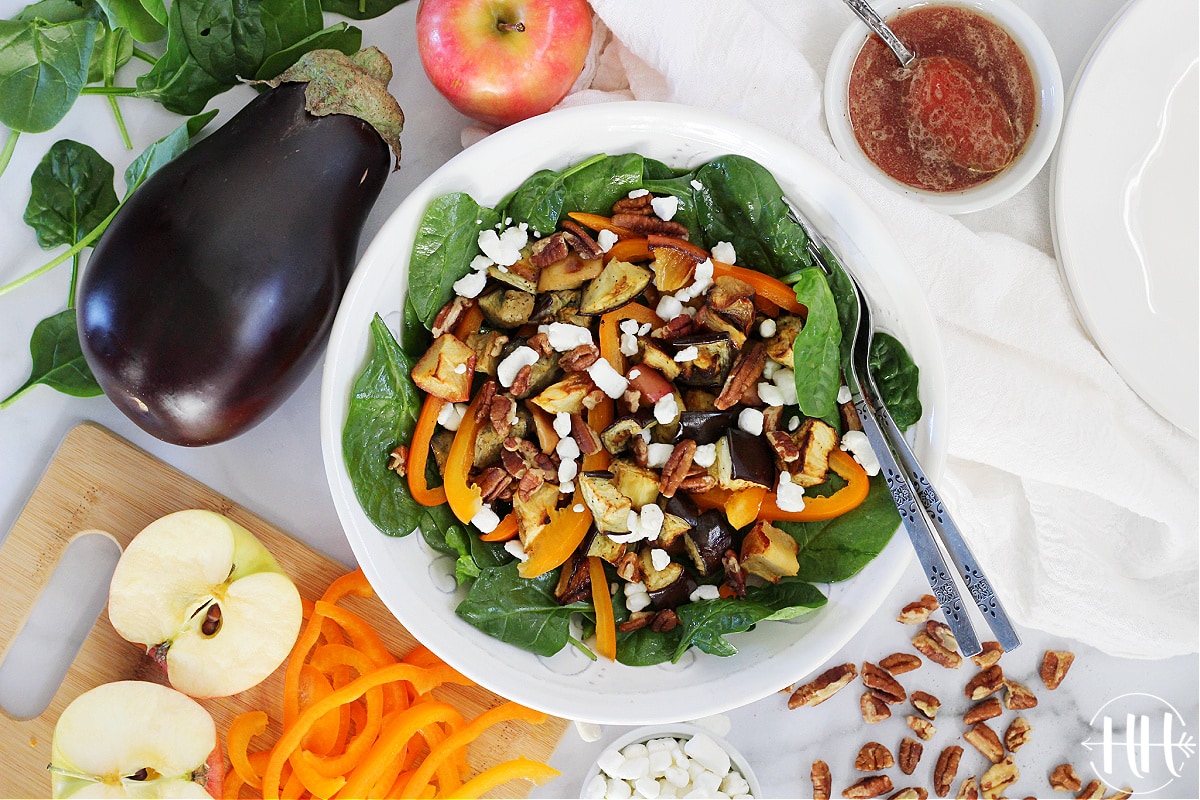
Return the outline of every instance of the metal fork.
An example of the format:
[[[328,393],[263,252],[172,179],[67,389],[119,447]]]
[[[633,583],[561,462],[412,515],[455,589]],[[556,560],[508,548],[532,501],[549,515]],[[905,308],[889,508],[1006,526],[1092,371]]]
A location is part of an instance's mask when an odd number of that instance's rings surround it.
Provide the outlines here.
[[[957,586],[938,545],[939,538],[946,547],[967,588],[1003,648],[1009,651],[1020,645],[1020,641],[967,545],[880,397],[870,371],[869,353],[874,330],[869,303],[853,275],[846,271],[856,301],[855,322],[851,336],[851,356],[845,370],[852,401],[865,433],[879,461],[890,492],[932,591],[965,655],[975,655],[982,649],[964,606]],[[833,252],[795,206],[787,202],[796,218],[809,235],[808,250],[815,263],[830,277],[834,274],[821,249]]]

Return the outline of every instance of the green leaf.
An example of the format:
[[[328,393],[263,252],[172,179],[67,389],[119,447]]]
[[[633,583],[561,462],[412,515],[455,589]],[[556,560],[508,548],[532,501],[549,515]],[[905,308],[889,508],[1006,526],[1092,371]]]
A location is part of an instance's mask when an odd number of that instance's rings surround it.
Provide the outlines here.
[[[95,0],[105,11],[110,29],[126,29],[135,40],[143,43],[158,42],[166,33],[168,14],[163,0]]]
[[[579,603],[565,606],[559,605],[552,591],[559,577],[556,569],[532,579],[521,578],[518,573],[518,563],[514,561],[502,567],[483,569],[456,610],[458,616],[490,636],[539,655],[551,656],[562,649],[569,641],[569,620],[573,613],[590,610],[590,605]]]
[[[807,308],[807,316],[803,328],[796,338],[794,346],[794,373],[799,407],[804,414],[822,419],[837,427],[838,423],[837,395],[841,384],[841,328],[837,306],[823,272],[817,267],[802,269],[794,286],[798,300]]]
[[[110,47],[115,48],[112,58],[112,66],[113,72],[125,64],[132,58],[134,46],[132,38],[126,29],[120,28],[113,30],[109,29],[107,25],[103,24],[97,27],[94,46],[88,69],[88,83],[97,83],[105,80],[107,67],[108,51]]]
[[[90,146],[69,140],[55,142],[33,172],[31,179],[31,195],[24,214],[24,221],[34,229],[40,246],[49,249],[62,245],[73,245],[104,220],[119,204],[113,185],[115,168]]]
[[[191,139],[210,121],[217,115],[217,111],[213,110],[193,117],[164,137],[148,146],[127,168],[124,174],[127,197],[153,173],[180,155],[189,147]]]
[[[0,408],[5,408],[34,386],[41,384],[66,394],[78,397],[90,397],[100,395],[102,391],[84,358],[78,338],[75,309],[67,309],[39,322],[31,336],[30,347],[32,366],[30,377],[19,389],[0,402]]]
[[[72,0],[40,0],[25,7],[11,19],[19,21],[41,20],[48,23],[59,23],[85,19],[104,20],[103,10],[91,0],[83,3],[77,3]]]
[[[327,12],[339,14],[357,20],[363,20],[375,18],[389,11],[404,2],[406,0],[323,0],[322,7]]]
[[[98,22],[93,19],[81,19],[59,23],[49,23],[39,19],[23,21],[0,20],[0,124],[19,131],[35,133],[52,129],[69,111],[86,83]]]
[[[870,479],[870,489],[864,502],[852,512],[829,520],[813,522],[776,522],[776,526],[788,532],[799,544],[798,558],[800,569],[797,579],[814,583],[831,583],[845,580],[856,574],[881,552],[890,540],[901,521],[883,477],[876,476]]]
[[[679,628],[682,632],[672,659],[677,661],[692,645],[711,655],[728,656],[736,654],[736,648],[723,637],[727,635],[747,631],[761,621],[790,619],[824,605],[827,599],[817,588],[806,582],[794,579],[783,579],[777,584],[748,588],[745,600],[726,598],[689,603],[678,607]]]
[[[876,332],[873,338],[869,358],[871,372],[882,399],[898,428],[906,430],[917,422],[923,414],[918,390],[919,369],[902,343],[894,337],[884,332]]]
[[[495,225],[499,217],[493,210],[483,207],[466,193],[453,193],[437,198],[426,211],[416,232],[410,266],[407,299],[418,319],[430,330],[438,311],[454,296],[453,283],[469,272],[471,260],[478,254],[478,232]]]
[[[644,160],[637,154],[613,156],[598,154],[560,171],[541,170],[528,179],[497,208],[501,218],[511,217],[514,222],[527,222],[532,229],[544,234],[556,229],[561,218],[568,211],[608,214],[614,202],[642,185]]]
[[[261,80],[267,80],[275,77],[290,67],[304,54],[314,50],[325,49],[337,50],[350,57],[361,49],[362,41],[362,30],[344,23],[339,23],[306,37],[298,42],[269,56],[258,69],[255,78]]]

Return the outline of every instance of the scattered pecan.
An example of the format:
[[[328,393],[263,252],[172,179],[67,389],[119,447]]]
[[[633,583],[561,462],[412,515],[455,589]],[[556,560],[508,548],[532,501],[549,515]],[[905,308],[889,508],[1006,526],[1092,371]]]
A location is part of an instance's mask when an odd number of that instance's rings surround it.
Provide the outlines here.
[[[826,670],[813,680],[797,688],[789,699],[788,704],[789,710],[804,706],[815,706],[827,700],[857,677],[858,671],[855,663],[846,663]]]
[[[559,365],[565,372],[584,372],[599,359],[600,353],[598,347],[593,344],[585,344],[576,347],[563,355],[559,361]]]
[[[1032,729],[1030,723],[1023,717],[1017,717],[1012,722],[1007,729],[1004,735],[1004,743],[1007,749],[1011,752],[1015,752],[1021,747],[1028,742]]]
[[[687,240],[689,233],[687,227],[677,222],[664,220],[652,215],[624,213],[612,214],[611,221],[614,226],[621,227],[638,234],[648,235],[652,234],[672,236]]]
[[[962,662],[962,658],[959,653],[947,649],[926,631],[922,630],[912,640],[913,647],[928,659],[944,667],[954,669],[958,668]]]
[[[679,620],[675,611],[671,609],[663,609],[655,614],[654,618],[650,626],[653,631],[661,633],[669,631],[673,629],[679,624]]]
[[[991,666],[998,662],[1004,651],[1001,645],[995,641],[986,641],[982,643],[982,651],[970,658],[977,667],[984,668]]]
[[[654,197],[648,193],[633,197],[626,196],[618,199],[612,206],[611,211],[611,215],[623,214],[636,214],[649,215],[653,213],[651,202]]]
[[[409,448],[405,445],[399,445],[390,452],[387,468],[401,477],[405,477],[407,473],[407,463],[409,455]]]
[[[532,369],[531,365],[526,364],[519,369],[514,378],[510,387],[510,391],[514,397],[522,397],[528,393],[532,377]]]
[[[530,247],[529,262],[532,266],[540,269],[555,263],[567,257],[569,250],[565,234],[561,232],[556,232],[534,241]]]
[[[921,667],[923,663],[919,657],[911,654],[897,652],[885,657],[879,661],[879,665],[889,673],[893,675],[897,675],[913,671]]]
[[[625,632],[632,632],[648,626],[656,615],[656,612],[644,611],[631,612],[628,619],[617,626],[618,630]]]
[[[499,389],[497,382],[493,380],[488,380],[481,385],[477,398],[478,405],[475,412],[475,421],[480,424],[484,423],[489,418],[491,402],[496,395]]]
[[[867,690],[860,698],[860,710],[865,722],[872,724],[883,721],[891,716],[891,711],[888,704],[871,692]]]
[[[873,775],[861,779],[842,791],[842,797],[855,800],[879,797],[892,791],[894,787],[890,778],[886,775]]]
[[[862,679],[865,686],[886,703],[893,704],[900,703],[907,699],[907,693],[899,683],[887,672],[876,665],[869,662],[864,662],[862,668]]]
[[[766,362],[766,350],[765,343],[755,340],[744,348],[736,361],[733,365],[720,393],[714,402],[714,407],[718,410],[726,410],[738,404],[748,388],[755,386],[763,373]]]
[[[937,697],[918,689],[911,694],[910,699],[915,707],[930,720],[935,719],[941,704]]]
[[[740,564],[737,553],[731,549],[722,554],[722,566],[724,571],[726,583],[737,598],[742,599],[746,598],[746,575]]]
[[[1104,797],[1104,786],[1100,780],[1094,779],[1084,786],[1081,792],[1076,795],[1077,800],[1098,800]]]
[[[979,792],[978,779],[974,776],[970,776],[964,779],[960,786],[956,796],[956,800],[979,800],[980,796]]]
[[[481,492],[482,499],[486,504],[494,501],[515,479],[502,467],[492,466],[483,470],[474,482]]]
[[[1000,690],[1006,684],[1001,667],[997,664],[982,670],[969,680],[964,689],[964,693],[967,698],[973,700],[980,700]]]
[[[507,437],[512,428],[513,422],[513,413],[516,404],[512,399],[503,395],[496,395],[492,400],[489,406],[489,418],[493,428],[500,437]]]
[[[696,441],[689,439],[684,439],[675,445],[662,470],[659,483],[659,490],[662,495],[669,498],[674,496],[687,476],[690,469],[697,448]]]
[[[1001,704],[999,699],[993,696],[971,707],[964,713],[963,720],[964,724],[971,725],[1000,716],[1002,712]]]
[[[711,475],[707,474],[687,476],[681,483],[679,488],[689,494],[706,492],[716,488],[718,484],[717,479]]]
[[[923,745],[918,741],[909,737],[904,737],[899,746],[897,757],[898,766],[903,774],[908,775],[914,774],[913,773],[923,754]]]
[[[627,551],[618,558],[615,565],[618,576],[629,583],[642,583],[643,576],[638,555],[636,551]]]
[[[1066,792],[1072,792],[1080,790],[1082,783],[1080,778],[1073,767],[1070,763],[1064,763],[1056,766],[1052,771],[1049,777],[1050,786],[1057,791]]]
[[[630,438],[629,443],[630,451],[634,461],[637,465],[646,468],[649,464],[649,454],[647,442],[639,435],[635,435]]]
[[[782,430],[784,406],[769,406],[763,410],[763,427],[764,433],[768,433],[780,430]]]
[[[926,594],[917,600],[904,606],[897,618],[899,622],[906,624],[921,624],[927,621],[932,613],[938,608],[938,603],[934,595]]]
[[[692,318],[685,313],[669,321],[664,325],[651,331],[651,337],[668,341],[692,334],[696,330],[696,326]]]
[[[998,763],[989,768],[980,778],[980,789],[983,796],[989,800],[1003,796],[1003,792],[1019,779],[1019,771],[1015,765],[1011,756],[1003,759]]]
[[[596,240],[588,230],[570,218],[560,221],[567,244],[579,254],[584,260],[594,260],[602,257],[604,252]]]
[[[768,441],[781,461],[787,465],[800,459],[801,453],[793,437],[785,431],[777,430],[772,430],[765,433]]]
[[[1023,684],[1006,678],[1004,684],[1006,690],[1004,700],[1005,707],[1010,710],[1024,710],[1038,706],[1038,699],[1030,689]]]
[[[1044,653],[1040,671],[1040,676],[1044,685],[1050,690],[1057,689],[1066,675],[1075,657],[1074,652],[1049,650]]]
[[[822,760],[814,761],[810,770],[810,779],[813,789],[813,796],[814,800],[830,800],[832,788],[831,775],[827,763]]]
[[[463,316],[474,304],[475,300],[456,295],[451,301],[441,308],[435,317],[431,329],[432,338],[436,338],[452,330],[457,323],[461,320]]]
[[[961,746],[953,745],[947,747],[939,754],[934,773],[934,790],[938,797],[945,797],[948,793],[956,775],[963,750]]]
[[[1005,748],[998,735],[985,722],[978,722],[969,730],[963,734],[963,738],[977,749],[994,764],[999,763],[1004,756]]]
[[[593,455],[602,449],[602,444],[598,434],[584,419],[581,414],[571,414],[571,436],[575,441],[579,448],[580,453],[585,456]]]
[[[526,344],[533,349],[542,357],[549,357],[554,351],[550,343],[548,335],[543,332],[539,332],[531,336],[526,340]]]
[[[585,409],[591,410],[607,399],[607,395],[600,388],[595,388],[588,392],[582,400],[582,404]]]
[[[529,466],[523,457],[516,452],[501,448],[501,462],[506,472],[514,478],[520,480],[529,470]]]
[[[1107,800],[1129,800],[1133,795],[1133,791],[1130,787],[1126,786],[1108,797]]]
[[[926,719],[909,714],[906,718],[906,722],[910,729],[921,739],[927,741],[931,739],[936,733],[936,726],[930,721]]]
[[[517,488],[517,496],[523,501],[528,501],[538,489],[540,489],[545,482],[544,476],[538,471],[529,471],[519,480]]]
[[[957,652],[959,648],[957,640],[949,626],[945,622],[930,619],[925,622],[925,631],[945,649],[952,652]]]
[[[928,791],[921,787],[906,787],[889,796],[888,800],[927,800],[928,796]]]
[[[893,756],[886,746],[878,742],[871,741],[863,745],[856,757],[855,764],[855,769],[864,772],[874,772],[891,768],[895,763]]]

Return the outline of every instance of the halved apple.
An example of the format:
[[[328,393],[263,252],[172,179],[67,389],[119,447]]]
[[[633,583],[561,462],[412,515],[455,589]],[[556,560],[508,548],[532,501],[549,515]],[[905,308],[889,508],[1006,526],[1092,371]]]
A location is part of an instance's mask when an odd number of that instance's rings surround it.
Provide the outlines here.
[[[128,544],[117,565],[109,589],[109,619],[123,638],[141,645],[166,669],[171,686],[195,698],[226,696],[251,688],[267,678],[286,658],[297,637],[303,619],[298,590],[264,546],[248,530],[223,515],[203,510],[189,510],[170,514],[150,524]]]
[[[222,796],[223,761],[213,717],[194,700],[168,687],[141,681],[122,681],[104,684],[80,695],[65,708],[55,725],[50,766],[53,798],[88,797],[134,798],[218,798]]]

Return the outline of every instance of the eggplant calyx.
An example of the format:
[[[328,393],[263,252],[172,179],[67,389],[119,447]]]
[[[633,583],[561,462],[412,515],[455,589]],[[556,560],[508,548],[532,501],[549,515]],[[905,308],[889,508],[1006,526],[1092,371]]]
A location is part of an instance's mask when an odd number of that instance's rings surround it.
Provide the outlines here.
[[[305,110],[316,117],[345,113],[369,124],[388,145],[395,157],[395,169],[399,169],[401,150],[399,138],[404,125],[404,114],[398,102],[386,89],[393,72],[388,57],[375,47],[368,47],[351,56],[329,49],[312,51],[305,54],[292,66],[273,79],[251,82],[277,88],[281,83],[305,82]]]

